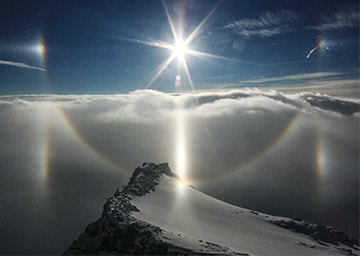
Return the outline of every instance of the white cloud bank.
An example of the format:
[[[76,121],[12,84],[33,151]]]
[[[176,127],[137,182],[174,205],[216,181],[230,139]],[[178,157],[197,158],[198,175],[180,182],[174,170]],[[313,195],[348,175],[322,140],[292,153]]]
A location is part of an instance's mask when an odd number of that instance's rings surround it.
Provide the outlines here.
[[[270,213],[304,218],[317,223],[336,226],[354,236],[358,235],[359,185],[358,173],[359,159],[359,99],[341,99],[313,93],[283,94],[275,91],[243,90],[172,95],[148,90],[121,95],[84,95],[62,96],[53,95],[7,96],[0,97],[0,169],[0,179],[5,182],[1,189],[1,202],[4,207],[0,214],[3,224],[0,234],[4,239],[0,246],[0,251],[4,253],[60,253],[83,228],[100,214],[102,204],[117,188],[126,183],[133,169],[145,161],[168,162],[176,173],[179,129],[179,110],[182,110],[183,134],[186,158],[186,178],[199,189],[232,203]],[[35,248],[34,237],[42,241],[42,252]]]

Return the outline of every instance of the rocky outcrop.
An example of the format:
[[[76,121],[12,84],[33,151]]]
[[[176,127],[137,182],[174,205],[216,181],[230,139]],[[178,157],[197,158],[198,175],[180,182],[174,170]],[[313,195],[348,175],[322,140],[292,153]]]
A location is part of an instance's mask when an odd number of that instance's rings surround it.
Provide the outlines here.
[[[325,226],[308,223],[302,220],[298,219],[289,220],[288,221],[282,220],[272,220],[271,222],[279,226],[293,231],[298,233],[302,233],[309,236],[321,244],[329,244],[338,245],[343,244],[355,249],[357,249],[359,245],[358,241],[356,239],[348,237],[346,234],[330,226]]]
[[[102,216],[92,224],[88,225],[84,233],[80,235],[78,239],[74,241],[70,248],[65,251],[63,255],[100,255],[104,254],[121,255],[214,255],[213,251],[218,255],[248,255],[234,252],[225,247],[205,241],[198,241],[204,249],[200,252],[195,252],[189,249],[172,244],[164,240],[161,235],[163,231],[158,227],[137,219],[130,214],[139,210],[130,201],[135,197],[140,197],[154,191],[159,182],[164,174],[173,178],[177,178],[176,174],[172,173],[167,163],[157,164],[146,162],[140,167],[136,168],[128,184],[115,192],[114,196],[108,199],[103,208]],[[186,240],[186,238],[181,239]]]
[[[154,190],[162,175],[167,175],[171,177],[177,177],[171,171],[166,163],[157,165],[153,163],[145,163],[140,167],[136,168],[128,184],[120,190],[119,188],[115,193],[114,196],[108,199],[103,208],[103,212],[101,218],[89,225],[87,227],[84,233],[80,235],[78,239],[74,241],[70,248],[65,251],[64,255],[83,255],[88,254],[97,255],[107,253],[116,254],[137,255],[142,254],[163,255],[171,253],[169,245],[160,239],[158,235],[162,229],[136,219],[130,213],[139,210],[130,203],[133,196],[142,196]]]

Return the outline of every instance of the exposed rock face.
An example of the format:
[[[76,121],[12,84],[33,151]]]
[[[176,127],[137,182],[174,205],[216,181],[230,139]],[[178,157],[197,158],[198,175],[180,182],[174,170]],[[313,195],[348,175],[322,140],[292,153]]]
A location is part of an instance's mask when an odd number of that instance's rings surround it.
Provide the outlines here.
[[[336,245],[343,244],[356,249],[359,244],[357,240],[349,237],[344,233],[332,227],[328,226],[317,225],[304,222],[304,221],[296,219],[297,220],[284,221],[286,220],[270,221],[273,223],[281,227],[292,230],[292,231],[305,234],[311,237],[315,240],[319,242],[320,244],[325,243]]]
[[[114,196],[108,199],[103,208],[103,212],[101,218],[89,225],[86,229],[64,254],[67,255],[74,255],[91,254],[96,255],[105,253],[135,255],[144,254],[162,255],[169,254],[169,245],[159,239],[158,235],[161,231],[159,228],[138,220],[131,216],[131,212],[139,210],[131,204],[131,200],[132,196],[141,196],[154,190],[162,174],[172,177],[177,177],[171,171],[166,163],[157,165],[153,163],[145,163],[140,167],[136,168],[127,186],[115,192]]]
[[[122,190],[127,194],[138,196],[142,196],[155,190],[156,184],[157,186],[161,175],[166,175],[170,177],[178,178],[176,174],[171,171],[167,163],[163,163],[158,165],[153,163],[147,162],[140,167],[136,168],[127,186]]]

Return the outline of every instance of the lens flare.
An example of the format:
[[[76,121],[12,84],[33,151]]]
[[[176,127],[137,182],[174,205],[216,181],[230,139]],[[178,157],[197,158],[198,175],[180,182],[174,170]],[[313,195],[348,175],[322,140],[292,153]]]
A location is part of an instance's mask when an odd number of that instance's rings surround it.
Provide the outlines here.
[[[180,75],[176,75],[175,80],[175,86],[178,87],[181,85],[181,76]]]

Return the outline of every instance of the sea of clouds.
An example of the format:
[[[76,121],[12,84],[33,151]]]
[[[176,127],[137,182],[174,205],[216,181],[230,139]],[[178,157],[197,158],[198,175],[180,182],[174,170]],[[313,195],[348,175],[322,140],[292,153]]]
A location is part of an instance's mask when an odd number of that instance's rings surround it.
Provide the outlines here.
[[[319,224],[336,226],[353,236],[358,236],[359,218],[359,99],[337,98],[326,95],[309,93],[285,94],[274,91],[249,90],[168,94],[150,90],[141,90],[119,95],[28,95],[0,97],[0,190],[1,206],[0,217],[2,221],[0,253],[61,253],[86,226],[100,215],[102,204],[119,187],[126,184],[134,168],[146,161],[168,162],[173,171],[179,173],[178,162],[179,142],[183,150],[185,171],[181,173],[190,184],[202,191],[225,201],[241,206],[277,215],[302,218]]]

